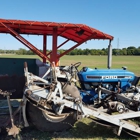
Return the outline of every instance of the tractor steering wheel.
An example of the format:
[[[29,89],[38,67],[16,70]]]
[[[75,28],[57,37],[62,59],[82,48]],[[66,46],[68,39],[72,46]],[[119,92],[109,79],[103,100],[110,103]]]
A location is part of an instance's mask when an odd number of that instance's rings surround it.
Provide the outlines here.
[[[77,72],[79,72],[78,69],[78,68],[81,64],[81,62],[77,62],[77,63],[71,65],[71,68],[75,67],[73,68],[75,68]]]

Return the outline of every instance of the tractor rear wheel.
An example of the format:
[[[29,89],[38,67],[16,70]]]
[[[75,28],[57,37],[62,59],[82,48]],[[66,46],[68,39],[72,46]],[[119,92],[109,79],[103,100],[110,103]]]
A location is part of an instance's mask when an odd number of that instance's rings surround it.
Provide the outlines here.
[[[56,132],[66,130],[72,127],[72,126],[76,121],[73,116],[74,111],[73,113],[64,113],[64,116],[62,113],[62,116],[48,115],[52,113],[47,111],[43,111],[39,109],[31,103],[29,102],[28,101],[26,109],[27,113],[27,117],[29,121],[30,122],[38,129],[42,131],[54,132],[54,131]],[[68,115],[65,115],[66,114]]]

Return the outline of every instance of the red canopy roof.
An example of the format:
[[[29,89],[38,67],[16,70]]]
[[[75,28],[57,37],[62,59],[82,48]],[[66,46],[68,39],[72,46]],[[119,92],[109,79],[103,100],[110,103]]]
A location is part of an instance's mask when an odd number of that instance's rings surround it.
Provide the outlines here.
[[[65,23],[47,22],[32,21],[18,20],[14,20],[0,19],[0,33],[8,33],[18,40],[31,50],[42,58],[44,63],[46,62],[46,60],[50,61],[51,63],[54,62],[58,67],[59,60],[60,58],[80,45],[85,42],[92,39],[106,39],[110,40],[109,43],[110,44],[111,44],[111,40],[113,40],[113,36],[111,36],[93,28],[86,25],[80,24]],[[37,49],[37,47],[32,44],[27,40],[20,35],[21,34],[26,34],[39,35],[43,35],[43,53],[42,51]],[[58,52],[57,54],[58,49],[69,41],[71,41],[69,40],[76,42],[76,44],[67,50],[58,55]],[[52,37],[52,51],[48,53],[46,53],[47,47],[47,39],[45,38],[49,35],[53,36]],[[57,41],[57,37],[60,36],[66,38],[66,42],[65,40],[63,43],[58,46]]]
[[[93,28],[83,24],[79,24],[65,23],[47,22],[32,21],[20,20],[14,20],[0,19],[0,33],[10,33],[8,29],[4,27],[1,23],[3,23],[17,32],[17,33],[22,34],[27,34],[40,35],[44,35],[44,34],[48,35],[52,35],[53,33],[53,29],[56,28],[57,28],[57,36],[60,36],[76,42],[81,42],[81,41],[86,39],[87,37],[90,41],[90,39],[106,39],[113,40],[113,36],[111,36]]]

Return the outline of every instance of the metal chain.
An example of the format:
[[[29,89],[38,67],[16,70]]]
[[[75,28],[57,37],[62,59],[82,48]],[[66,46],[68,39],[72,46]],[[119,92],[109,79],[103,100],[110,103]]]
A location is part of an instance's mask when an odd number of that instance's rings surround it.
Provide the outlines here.
[[[7,96],[10,96],[12,93],[11,92],[3,91],[0,89],[0,95],[5,96],[3,97]]]

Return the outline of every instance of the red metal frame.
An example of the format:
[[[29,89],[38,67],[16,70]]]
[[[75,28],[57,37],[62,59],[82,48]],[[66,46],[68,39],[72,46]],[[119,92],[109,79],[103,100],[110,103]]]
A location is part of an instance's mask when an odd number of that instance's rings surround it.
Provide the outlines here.
[[[47,40],[47,36],[45,35],[43,35],[43,53],[46,57],[47,44],[46,45]],[[46,63],[46,58],[43,57],[43,63]]]
[[[20,20],[14,20],[0,19],[0,33],[8,33],[10,34],[26,46],[31,50],[42,58],[44,63],[46,62],[46,60],[50,62],[55,62],[55,66],[56,64],[58,67],[60,57],[61,57],[77,47],[83,43],[89,40],[94,39],[102,39],[113,40],[113,36],[111,36],[93,28],[86,25],[80,24],[63,23],[49,22],[28,21]],[[39,50],[33,45],[19,34],[25,34],[42,35],[43,37],[43,52],[42,52]],[[66,51],[61,54],[57,54],[57,50],[62,46],[68,42],[69,41],[73,41],[78,43]],[[47,48],[47,38],[48,34],[50,36],[51,34],[52,38],[52,50],[50,53],[46,54]],[[58,46],[57,42],[58,36],[62,37],[66,39],[63,43]]]
[[[50,54],[51,62],[55,62],[55,65],[58,65],[58,61],[59,61],[57,58],[57,28],[53,28],[53,36],[52,49],[52,53]]]

